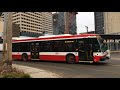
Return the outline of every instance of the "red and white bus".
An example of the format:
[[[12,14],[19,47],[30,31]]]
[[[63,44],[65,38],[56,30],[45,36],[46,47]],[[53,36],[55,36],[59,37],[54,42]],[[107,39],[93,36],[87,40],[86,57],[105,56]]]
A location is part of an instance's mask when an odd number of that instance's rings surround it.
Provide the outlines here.
[[[1,35],[0,37],[0,52],[2,52],[3,48],[3,39]]]
[[[91,62],[89,63],[103,61],[110,59],[110,54],[109,50],[105,49],[103,49],[103,41],[99,35],[95,34],[81,34],[77,35],[65,34],[64,35],[60,35],[46,36],[41,36],[38,38],[25,39],[13,40],[12,49],[12,58],[18,60],[38,60],[55,61],[63,61],[69,63],[86,62]]]

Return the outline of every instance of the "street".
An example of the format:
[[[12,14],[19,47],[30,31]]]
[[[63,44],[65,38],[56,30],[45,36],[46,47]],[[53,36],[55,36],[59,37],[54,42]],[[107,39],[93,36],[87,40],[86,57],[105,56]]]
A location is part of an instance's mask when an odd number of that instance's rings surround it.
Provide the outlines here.
[[[120,76],[120,60],[116,59],[111,59],[105,62],[101,62],[96,64],[85,63],[69,64],[62,62],[54,62],[38,61],[26,61],[28,62],[20,61],[13,61],[13,64],[26,65],[24,66],[34,67],[34,68],[46,70],[57,74],[61,76],[63,78],[119,78]],[[112,55],[112,57],[114,56],[116,55]]]

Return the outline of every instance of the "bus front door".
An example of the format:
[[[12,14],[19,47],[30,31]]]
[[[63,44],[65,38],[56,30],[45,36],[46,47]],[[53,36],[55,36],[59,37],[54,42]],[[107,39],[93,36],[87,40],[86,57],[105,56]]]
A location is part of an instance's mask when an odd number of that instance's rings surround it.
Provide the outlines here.
[[[90,44],[83,44],[85,45],[81,45],[79,48],[79,61],[88,61],[88,62],[93,60],[93,55],[92,48]]]
[[[39,43],[37,43],[33,42],[35,43],[31,43],[31,59],[35,60],[39,60]]]
[[[84,45],[80,45],[79,48],[79,61],[83,61],[87,59],[87,56],[86,51]]]

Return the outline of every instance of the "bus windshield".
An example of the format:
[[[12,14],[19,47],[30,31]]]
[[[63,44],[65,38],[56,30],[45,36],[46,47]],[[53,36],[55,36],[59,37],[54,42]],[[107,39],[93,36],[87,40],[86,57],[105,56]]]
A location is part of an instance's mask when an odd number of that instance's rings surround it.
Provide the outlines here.
[[[90,40],[90,44],[91,42],[93,46],[93,52],[101,52],[100,45],[97,39],[95,38],[89,39]]]
[[[82,47],[83,45],[85,49],[86,47],[86,49],[90,47],[91,47],[92,51],[95,52],[101,52],[100,45],[97,39],[98,38],[85,38],[87,39],[79,40],[78,46],[79,44],[79,47],[83,48]]]
[[[108,50],[108,46],[107,45],[104,41],[104,39],[100,38],[99,37],[100,48],[101,46],[101,51],[104,52],[107,50]]]

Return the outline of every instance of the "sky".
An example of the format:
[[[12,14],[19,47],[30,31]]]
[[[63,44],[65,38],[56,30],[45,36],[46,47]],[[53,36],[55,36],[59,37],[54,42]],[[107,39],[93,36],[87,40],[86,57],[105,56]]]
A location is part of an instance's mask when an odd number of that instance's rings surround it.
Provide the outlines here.
[[[77,23],[77,33],[82,33],[87,32],[87,30],[85,26],[88,26],[88,31],[94,31],[95,30],[94,27],[94,12],[78,12],[76,21]]]

